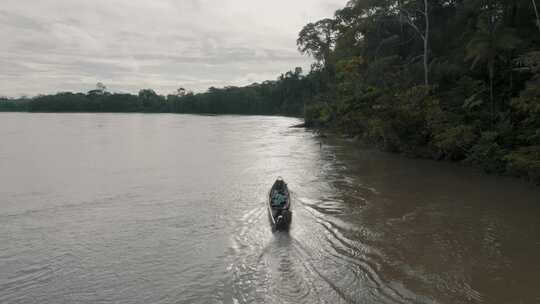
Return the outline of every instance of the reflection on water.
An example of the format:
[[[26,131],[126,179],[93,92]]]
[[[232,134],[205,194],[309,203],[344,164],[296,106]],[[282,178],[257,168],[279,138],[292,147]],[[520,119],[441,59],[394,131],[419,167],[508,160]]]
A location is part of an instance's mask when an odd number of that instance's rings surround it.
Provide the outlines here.
[[[275,117],[207,117],[182,115],[94,114],[0,114],[0,181],[0,303],[412,303],[535,303],[540,301],[537,275],[540,271],[540,189],[511,179],[486,177],[474,171],[452,165],[409,159],[356,147],[354,143],[333,139],[320,139],[305,130],[287,128],[298,120]],[[269,186],[281,174],[292,189],[294,214],[290,231],[272,231],[265,201]]]

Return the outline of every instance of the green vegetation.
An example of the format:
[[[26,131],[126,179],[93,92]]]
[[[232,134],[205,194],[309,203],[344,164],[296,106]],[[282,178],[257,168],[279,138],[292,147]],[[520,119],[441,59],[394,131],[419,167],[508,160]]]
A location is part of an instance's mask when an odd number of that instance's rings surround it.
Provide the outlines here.
[[[27,111],[28,109],[27,105],[28,105],[29,100],[26,98],[13,99],[9,99],[5,97],[0,97],[0,112],[16,112]]]
[[[42,95],[32,98],[9,99],[0,97],[0,111],[58,112],[135,112],[158,113],[195,113],[218,114],[245,114],[288,115],[303,116],[304,104],[312,97],[307,94],[306,78],[302,76],[301,67],[282,75],[275,81],[266,81],[261,84],[255,83],[245,87],[209,88],[205,93],[195,94],[182,88],[178,89],[176,93],[166,96],[159,95],[151,89],[144,89],[139,91],[138,95],[110,93],[102,83],[98,83],[95,89],[85,93],[62,92],[52,95]]]
[[[523,176],[540,183],[540,24],[534,0],[478,0],[456,1],[422,0],[389,0],[381,1],[355,0],[336,12],[335,17],[307,25],[301,32],[298,42],[300,51],[312,55],[317,63],[313,72],[325,76],[325,87],[305,107],[305,118],[308,125],[330,128],[362,139],[385,150],[404,153],[414,156],[463,162],[482,167],[488,172]]]
[[[489,172],[522,176],[540,183],[540,21],[535,0],[352,0],[333,17],[306,25],[300,32],[297,43],[300,51],[313,57],[315,62],[307,76],[298,68],[280,76],[277,80],[242,87],[210,88],[206,93],[194,94],[180,88],[176,94],[162,97],[151,90],[141,90],[138,95],[108,93],[102,84],[86,94],[63,93],[20,100],[0,99],[0,110],[115,112],[148,112],[303,115],[307,126],[332,129],[361,139],[385,150],[403,153],[413,156],[462,162],[482,167]]]

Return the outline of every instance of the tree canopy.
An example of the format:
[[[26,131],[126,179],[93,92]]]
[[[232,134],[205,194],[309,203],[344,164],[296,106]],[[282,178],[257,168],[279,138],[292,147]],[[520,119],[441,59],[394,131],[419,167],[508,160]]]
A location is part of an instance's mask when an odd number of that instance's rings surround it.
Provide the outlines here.
[[[325,74],[325,83],[306,107],[305,118],[309,125],[330,127],[359,137],[384,149],[416,156],[467,162],[483,167],[486,171],[521,175],[540,182],[540,144],[538,140],[540,113],[536,111],[540,103],[538,60],[540,33],[535,0],[387,0],[381,1],[353,0],[335,14],[335,18],[322,22],[333,30],[330,51],[321,47],[321,35],[314,35],[314,24],[307,25],[300,33],[299,46],[301,51],[311,55],[324,65],[312,73]]]

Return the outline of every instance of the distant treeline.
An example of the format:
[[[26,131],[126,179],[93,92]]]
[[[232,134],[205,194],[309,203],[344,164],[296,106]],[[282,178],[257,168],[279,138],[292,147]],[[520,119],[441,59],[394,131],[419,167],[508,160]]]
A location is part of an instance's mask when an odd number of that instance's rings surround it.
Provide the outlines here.
[[[180,89],[176,95],[160,96],[150,90],[143,90],[137,95],[107,93],[103,86],[86,94],[63,93],[29,99],[0,101],[0,108],[7,110],[48,111],[218,113],[303,115],[308,126],[335,130],[353,136],[386,150],[422,157],[463,162],[484,168],[488,172],[516,175],[540,182],[540,19],[535,0],[352,0],[332,17],[308,24],[300,32],[297,43],[300,51],[313,57],[315,61],[308,75],[302,75],[300,68],[287,73],[275,80],[243,87],[211,88],[206,93],[192,94]]]
[[[85,93],[64,92],[51,95],[42,95],[32,98],[22,98],[16,99],[0,98],[0,111],[58,112],[135,112],[158,113],[191,113],[285,115],[303,116],[304,103],[309,101],[313,96],[316,89],[314,85],[310,85],[311,91],[306,89],[311,77],[304,77],[300,68],[294,70],[281,75],[277,81],[266,81],[262,84],[257,83],[244,87],[209,88],[207,92],[196,94],[181,88],[174,94],[165,96],[157,94],[153,89],[144,89],[139,91],[138,95],[112,93],[108,92],[103,84],[98,83],[96,89]]]

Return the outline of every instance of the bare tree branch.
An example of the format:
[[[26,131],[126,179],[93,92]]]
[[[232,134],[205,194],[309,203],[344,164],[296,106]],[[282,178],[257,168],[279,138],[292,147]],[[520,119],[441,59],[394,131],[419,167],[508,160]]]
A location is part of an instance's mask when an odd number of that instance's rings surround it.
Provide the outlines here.
[[[405,22],[409,25],[421,36],[424,41],[425,39],[424,33],[419,29],[419,28],[414,21],[414,20],[409,12],[405,9],[401,8],[400,11],[405,13]]]
[[[429,40],[430,28],[429,9],[429,5],[428,0],[424,0],[424,10],[416,9],[414,10],[424,16],[425,26],[423,32],[416,23],[410,12],[403,7],[399,7],[398,9],[400,13],[400,19],[404,14],[405,18],[405,22],[410,26],[416,31],[423,41],[424,52],[423,56],[424,74],[424,79],[425,85],[429,85]]]
[[[539,30],[540,30],[540,18],[536,3],[536,1],[534,0],[532,0],[532,2],[536,16],[536,24]]]

